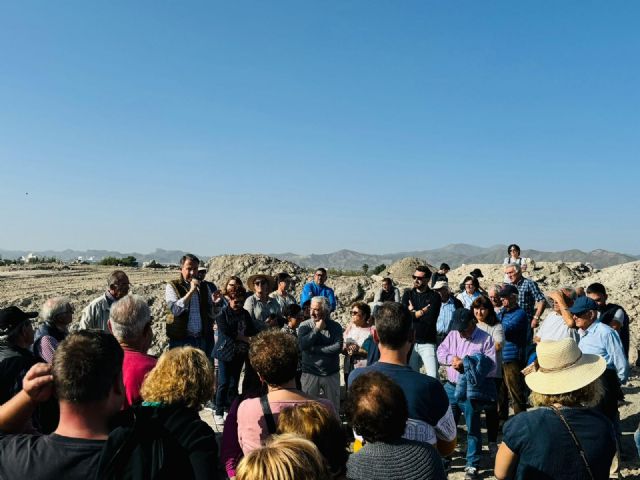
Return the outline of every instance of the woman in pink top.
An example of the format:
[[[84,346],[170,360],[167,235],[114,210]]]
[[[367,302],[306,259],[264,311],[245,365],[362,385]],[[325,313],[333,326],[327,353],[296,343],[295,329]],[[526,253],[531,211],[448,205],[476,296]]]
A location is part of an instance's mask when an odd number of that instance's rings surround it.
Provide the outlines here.
[[[344,356],[344,371],[345,385],[349,374],[353,369],[365,367],[367,363],[367,352],[363,347],[364,343],[372,335],[372,329],[370,325],[371,315],[371,309],[367,303],[359,301],[352,304],[350,312],[351,317],[351,321],[345,329],[343,334],[344,342],[343,352]]]
[[[238,411],[238,440],[245,455],[251,451],[262,446],[267,438],[276,431],[278,414],[283,408],[311,401],[318,401],[335,413],[331,402],[323,399],[317,399],[306,394],[296,388],[295,379],[298,361],[298,345],[293,337],[277,330],[268,330],[262,332],[252,340],[249,355],[250,362],[258,374],[260,380],[268,385],[268,394],[261,397],[244,400],[240,405]]]

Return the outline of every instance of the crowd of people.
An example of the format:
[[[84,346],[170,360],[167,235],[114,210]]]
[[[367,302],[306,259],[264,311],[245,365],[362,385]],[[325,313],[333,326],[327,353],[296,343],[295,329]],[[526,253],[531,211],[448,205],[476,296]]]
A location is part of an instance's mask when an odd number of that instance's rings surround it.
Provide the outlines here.
[[[620,418],[618,409],[629,374],[629,317],[621,306],[608,303],[606,287],[595,282],[582,291],[570,285],[544,295],[535,281],[522,275],[530,262],[521,259],[518,245],[510,245],[504,264],[505,282],[481,288],[482,271],[474,269],[457,288],[450,288],[447,263],[433,273],[426,265],[415,268],[412,287],[401,293],[390,277],[384,279],[371,304],[359,301],[350,305],[350,320],[344,328],[332,315],[339,303],[323,268],[318,268],[298,299],[292,295],[292,277],[287,273],[229,277],[222,289],[205,280],[206,270],[196,256],[187,253],[180,261],[180,275],[165,285],[167,350],[158,358],[147,354],[153,339],[151,310],[146,299],[130,293],[129,277],[119,269],[109,276],[106,292],[83,309],[77,331],[70,333],[74,311],[69,298],[48,298],[39,312],[26,312],[14,305],[0,310],[0,478],[75,478],[314,479],[445,479],[460,439],[466,438],[464,478],[481,478],[481,459],[488,458],[496,478],[601,479],[617,473],[620,451]],[[202,408],[210,410],[220,436],[201,417]],[[39,315],[42,322],[34,333],[32,320]],[[481,432],[483,417],[487,432],[486,443]],[[542,318],[549,301],[554,310]],[[462,417],[467,431],[457,431]]]

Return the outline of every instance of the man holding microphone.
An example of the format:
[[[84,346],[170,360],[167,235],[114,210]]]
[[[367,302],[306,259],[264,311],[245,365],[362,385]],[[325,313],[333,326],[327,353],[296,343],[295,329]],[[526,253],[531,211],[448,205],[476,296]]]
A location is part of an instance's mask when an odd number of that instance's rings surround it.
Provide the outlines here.
[[[211,296],[207,289],[200,293],[200,286],[201,282],[197,277],[200,261],[194,254],[185,254],[180,261],[180,278],[167,283],[165,291],[165,299],[167,306],[166,334],[169,339],[169,348],[187,345],[202,349],[206,353],[207,347],[213,344],[213,324]]]

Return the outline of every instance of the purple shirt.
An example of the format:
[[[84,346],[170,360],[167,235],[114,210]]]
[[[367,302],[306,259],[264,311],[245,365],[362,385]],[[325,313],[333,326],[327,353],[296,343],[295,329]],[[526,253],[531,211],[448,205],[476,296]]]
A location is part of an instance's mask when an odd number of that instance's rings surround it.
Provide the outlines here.
[[[437,352],[437,357],[440,364],[447,365],[447,374],[448,380],[452,383],[457,383],[460,373],[450,366],[454,356],[456,356],[463,360],[465,356],[481,353],[493,360],[494,366],[487,376],[490,377],[495,377],[496,373],[496,369],[495,365],[496,359],[495,349],[493,341],[490,335],[476,327],[472,334],[470,339],[464,339],[458,331],[451,331],[438,347]]]

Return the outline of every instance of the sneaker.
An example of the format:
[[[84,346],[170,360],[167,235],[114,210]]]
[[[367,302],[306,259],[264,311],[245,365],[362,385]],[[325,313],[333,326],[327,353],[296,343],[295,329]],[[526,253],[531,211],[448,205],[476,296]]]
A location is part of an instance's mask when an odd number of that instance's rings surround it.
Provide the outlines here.
[[[229,413],[225,411],[223,415],[224,422],[225,421],[226,421],[228,414]]]
[[[465,477],[464,475],[465,480],[475,480],[480,479],[480,476],[478,472],[478,469],[474,467],[465,467],[464,471],[465,473]]]
[[[213,411],[215,408],[215,404],[212,402],[214,401],[208,400],[203,407],[203,410],[208,411]]]
[[[214,422],[215,424],[220,426],[224,425],[224,420],[225,420],[223,415],[214,414],[213,419],[214,417]]]

